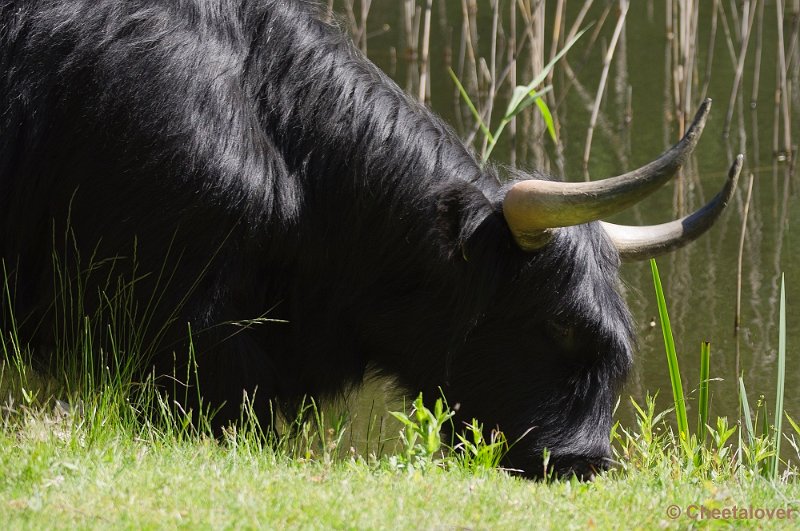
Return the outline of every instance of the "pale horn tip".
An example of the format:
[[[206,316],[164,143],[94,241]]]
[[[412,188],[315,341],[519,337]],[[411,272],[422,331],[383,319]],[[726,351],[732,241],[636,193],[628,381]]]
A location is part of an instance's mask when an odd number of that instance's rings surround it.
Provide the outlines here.
[[[729,170],[728,175],[729,180],[736,181],[740,175],[743,165],[744,156],[740,152],[736,157],[734,161]]]
[[[677,249],[696,239],[713,226],[735,193],[737,182],[743,166],[744,157],[739,153],[730,167],[727,179],[721,191],[707,204],[693,213],[680,219],[658,225],[644,226],[629,226],[600,222],[617,249],[623,261],[633,261],[645,259],[663,254]]]
[[[684,135],[684,140],[694,145],[701,135],[710,112],[712,104],[712,98],[706,98],[701,104],[696,113],[689,128]]]

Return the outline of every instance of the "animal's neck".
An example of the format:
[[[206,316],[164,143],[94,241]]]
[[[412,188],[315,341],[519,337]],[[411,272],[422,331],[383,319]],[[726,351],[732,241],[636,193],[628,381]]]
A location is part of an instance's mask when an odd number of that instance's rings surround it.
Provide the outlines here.
[[[497,187],[494,177],[482,169],[457,136],[439,119],[407,95],[348,43],[339,31],[312,17],[292,12],[303,7],[292,3],[271,10],[260,36],[270,42],[256,48],[266,50],[262,57],[254,58],[253,70],[264,76],[257,96],[265,131],[284,158],[291,180],[302,186],[303,223],[290,233],[299,243],[297,290],[324,292],[326,301],[336,301],[337,308],[326,308],[325,314],[349,315],[358,324],[360,340],[370,346],[369,330],[396,331],[399,351],[411,351],[416,326],[415,319],[401,319],[397,311],[439,322],[448,328],[449,316],[430,313],[426,306],[449,308],[452,300],[471,299],[460,305],[471,315],[478,305],[470,294],[454,293],[450,281],[467,273],[485,253],[476,253],[467,264],[459,239],[462,220],[492,213],[484,194]],[[293,16],[292,23],[279,21],[280,16]],[[360,301],[357,308],[347,306],[352,299]],[[459,208],[468,204],[468,217]],[[477,226],[480,221],[469,219],[470,226]]]
[[[366,204],[390,208],[394,205],[420,209],[420,202],[430,198],[429,189],[450,181],[472,182],[482,187],[490,181],[472,156],[449,128],[426,109],[409,97],[352,46],[339,31],[307,13],[295,13],[309,8],[295,4],[280,6],[276,5],[271,10],[260,36],[268,40],[267,51],[256,70],[267,75],[259,95],[268,133],[284,156],[289,170],[302,179],[308,198],[315,202],[309,208],[322,206],[313,199],[319,198],[329,203],[344,194],[352,204],[362,196]],[[295,17],[292,24],[280,23],[280,17]],[[297,24],[298,17],[305,23]]]

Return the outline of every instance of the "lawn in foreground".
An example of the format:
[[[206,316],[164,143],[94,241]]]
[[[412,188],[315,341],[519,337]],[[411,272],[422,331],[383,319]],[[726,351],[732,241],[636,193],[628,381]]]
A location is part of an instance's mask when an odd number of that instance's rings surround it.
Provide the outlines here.
[[[395,470],[386,459],[369,463],[359,458],[301,460],[289,458],[251,444],[222,443],[202,437],[169,440],[163,437],[145,440],[111,427],[103,437],[88,437],[71,421],[47,421],[31,417],[26,425],[0,430],[0,528],[130,527],[135,528],[251,528],[399,528],[416,529],[455,528],[648,529],[722,523],[727,521],[693,520],[686,513],[699,517],[701,509],[753,508],[752,519],[726,520],[737,527],[797,527],[800,519],[756,518],[756,510],[794,509],[792,516],[800,517],[800,486],[795,482],[773,483],[757,476],[720,482],[675,478],[675,469],[663,468],[602,476],[591,483],[572,481],[547,483],[519,480],[497,470],[474,473],[453,466],[446,470],[433,465],[424,470]],[[679,508],[682,514],[667,513]]]

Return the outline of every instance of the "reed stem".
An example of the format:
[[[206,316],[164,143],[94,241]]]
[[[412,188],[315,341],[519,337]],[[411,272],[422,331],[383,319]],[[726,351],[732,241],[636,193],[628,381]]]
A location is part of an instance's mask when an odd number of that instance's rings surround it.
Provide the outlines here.
[[[583,160],[583,168],[585,172],[588,168],[588,165],[591,149],[593,133],[597,120],[600,105],[604,92],[607,81],[610,65],[620,35],[625,22],[629,6],[629,0],[619,0],[620,4],[620,14],[610,43],[603,62],[603,68],[596,95],[586,139]]]
[[[754,176],[751,172],[742,218],[742,225],[739,245],[737,267],[737,288],[736,307],[734,325],[734,336],[737,336],[740,328],[741,316],[741,299],[742,283],[743,255],[749,209],[752,195],[754,180]],[[738,366],[737,373],[738,375]]]
[[[432,0],[427,0],[424,14],[423,31],[421,55],[420,74],[420,80],[418,98],[420,102],[424,103],[426,99],[429,71],[429,53]]]

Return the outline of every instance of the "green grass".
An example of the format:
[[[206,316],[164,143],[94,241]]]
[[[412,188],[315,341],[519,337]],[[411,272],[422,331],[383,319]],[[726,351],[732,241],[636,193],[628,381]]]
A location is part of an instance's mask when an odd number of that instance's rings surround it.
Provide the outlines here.
[[[736,505],[772,508],[793,506],[800,497],[798,484],[777,484],[759,476],[713,482],[673,476],[673,470],[663,463],[651,468],[607,475],[587,484],[574,481],[543,483],[518,480],[496,470],[477,473],[458,467],[392,468],[387,460],[372,462],[355,456],[329,461],[322,459],[295,459],[264,449],[247,439],[220,444],[204,437],[181,440],[173,438],[142,439],[111,425],[102,437],[86,441],[70,417],[31,415],[20,429],[0,431],[0,524],[5,528],[129,527],[134,528],[304,527],[309,528],[519,528],[582,529],[594,525],[601,529],[618,527],[650,529],[665,526],[685,527],[694,521],[684,516],[672,521],[665,513],[670,504],[685,508],[692,504],[718,508]],[[750,521],[752,528],[765,522]]]
[[[463,453],[449,451],[438,430],[450,417],[442,401],[431,410],[417,400],[382,437],[399,448],[385,455],[352,451],[342,417],[326,416],[309,403],[310,417],[294,426],[295,437],[269,440],[249,418],[219,441],[192,427],[166,409],[160,423],[146,423],[131,416],[117,414],[119,391],[110,386],[96,391],[94,401],[67,408],[51,401],[43,404],[27,391],[20,402],[5,402],[0,429],[0,528],[70,528],[79,527],[184,528],[249,527],[284,528],[534,528],[552,529],[617,528],[622,521],[626,528],[686,527],[696,521],[684,515],[672,520],[667,514],[668,507],[704,506],[710,510],[736,506],[772,509],[800,508],[800,484],[792,480],[774,480],[763,475],[760,468],[737,460],[732,428],[723,423],[708,427],[709,443],[700,466],[683,451],[685,443],[666,421],[669,411],[656,413],[653,398],[640,407],[635,427],[615,426],[612,435],[617,467],[588,484],[576,481],[536,482],[517,479],[492,466],[506,445],[504,439],[481,440],[477,427],[459,440],[470,444]],[[790,521],[736,520],[737,527],[791,527]]]

